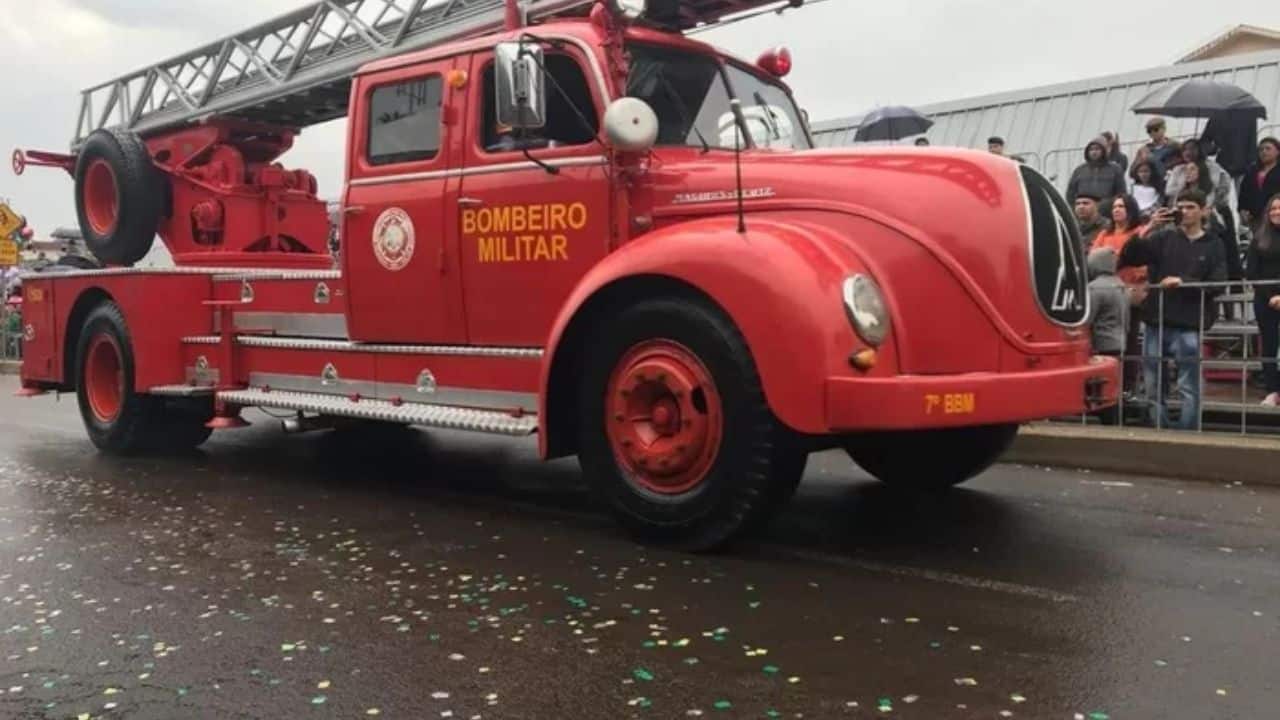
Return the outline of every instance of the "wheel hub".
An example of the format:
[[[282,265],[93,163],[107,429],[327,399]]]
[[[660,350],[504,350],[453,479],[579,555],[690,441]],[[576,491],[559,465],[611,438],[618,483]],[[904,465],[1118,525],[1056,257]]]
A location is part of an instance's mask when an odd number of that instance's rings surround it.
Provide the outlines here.
[[[695,489],[704,481],[717,456],[722,436],[722,416],[720,399],[710,372],[690,350],[672,341],[656,340],[637,345],[620,360],[611,378],[608,391],[606,427],[615,455],[635,484],[647,491],[664,495],[680,495]]]
[[[117,181],[114,171],[106,160],[99,158],[93,160],[86,171],[83,187],[85,215],[93,231],[100,235],[108,235],[113,232],[118,221],[119,197]]]
[[[124,369],[119,346],[111,336],[103,334],[92,339],[87,353],[84,377],[85,389],[91,410],[96,418],[103,423],[110,423],[117,419],[121,411],[125,394]]]

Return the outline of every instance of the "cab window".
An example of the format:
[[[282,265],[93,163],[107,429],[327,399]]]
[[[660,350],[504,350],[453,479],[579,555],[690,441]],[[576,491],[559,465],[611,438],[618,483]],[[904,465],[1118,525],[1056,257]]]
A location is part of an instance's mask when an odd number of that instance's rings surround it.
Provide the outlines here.
[[[482,92],[483,100],[482,128],[479,134],[482,149],[487,153],[506,152],[528,149],[581,146],[593,142],[598,135],[599,120],[588,80],[578,61],[571,56],[559,53],[549,53],[543,58],[548,77],[546,82],[547,104],[547,118],[544,128],[514,131],[510,128],[499,126],[496,119],[496,84],[494,63],[490,62],[484,73]]]
[[[443,96],[443,79],[437,75],[381,86],[373,91],[369,104],[367,160],[373,166],[429,160],[438,154],[441,142],[441,116]]]
[[[741,101],[742,114],[754,145],[759,148],[804,150],[811,147],[810,143],[792,99],[780,86],[765,81],[753,74],[733,64],[728,64],[725,71],[735,94]]]

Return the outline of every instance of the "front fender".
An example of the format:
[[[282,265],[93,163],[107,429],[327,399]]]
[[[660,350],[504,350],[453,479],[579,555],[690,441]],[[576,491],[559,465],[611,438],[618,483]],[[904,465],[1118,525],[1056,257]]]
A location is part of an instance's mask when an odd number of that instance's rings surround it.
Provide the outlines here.
[[[544,455],[560,455],[556,403],[567,401],[552,383],[555,369],[574,349],[564,347],[568,329],[592,307],[593,300],[624,282],[639,278],[656,278],[679,284],[710,300],[731,319],[742,334],[758,369],[766,398],[779,421],[798,432],[816,434],[826,430],[825,381],[829,376],[850,373],[849,354],[866,346],[853,333],[841,305],[841,283],[851,273],[865,271],[866,264],[829,229],[808,223],[799,224],[753,215],[746,234],[738,233],[736,217],[715,217],[667,227],[630,242],[595,266],[579,283],[557,317],[547,347],[549,354],[542,371],[541,416],[546,419],[541,440]],[[881,360],[892,360],[892,350],[886,346]]]

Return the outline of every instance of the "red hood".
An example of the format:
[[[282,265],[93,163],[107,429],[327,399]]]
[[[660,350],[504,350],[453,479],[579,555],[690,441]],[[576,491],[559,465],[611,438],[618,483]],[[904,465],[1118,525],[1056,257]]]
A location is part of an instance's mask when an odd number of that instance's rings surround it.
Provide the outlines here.
[[[1003,345],[1017,347],[1024,353],[1062,352],[1063,328],[1050,320],[1037,301],[1032,276],[1028,193],[1017,163],[985,153],[958,149],[877,147],[799,152],[752,151],[741,155],[742,186],[748,211],[824,210],[857,217],[893,231],[894,245],[912,245],[912,251],[890,252],[882,233],[873,241],[853,230],[846,234],[861,257],[873,268],[894,302],[910,304],[915,297],[932,295],[941,282],[962,287],[969,299],[1006,341],[966,352],[967,364],[941,366],[925,361],[905,370],[916,372],[948,372],[998,369]],[[708,153],[682,149],[659,149],[652,169],[654,213],[659,226],[702,215],[732,212],[737,195],[734,153],[719,150]],[[932,321],[946,322],[942,308],[933,307]]]

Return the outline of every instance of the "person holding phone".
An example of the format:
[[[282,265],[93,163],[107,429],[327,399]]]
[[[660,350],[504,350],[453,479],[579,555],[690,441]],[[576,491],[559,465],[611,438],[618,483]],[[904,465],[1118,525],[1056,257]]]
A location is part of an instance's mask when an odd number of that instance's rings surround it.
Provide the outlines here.
[[[1148,400],[1151,404],[1151,421],[1159,426],[1193,430],[1199,425],[1201,331],[1211,328],[1216,317],[1214,298],[1223,291],[1219,288],[1190,288],[1185,285],[1196,283],[1222,283],[1227,279],[1226,262],[1221,240],[1206,227],[1207,197],[1201,190],[1187,189],[1180,194],[1173,209],[1161,208],[1152,215],[1152,231],[1145,237],[1135,237],[1123,247],[1119,267],[1147,266],[1149,280],[1156,288],[1142,304],[1144,381]],[[1159,366],[1165,356],[1173,356],[1177,369],[1177,395],[1182,403],[1177,424],[1171,424],[1160,381]]]
[[[1263,221],[1249,247],[1246,260],[1246,277],[1249,281],[1267,283],[1254,286],[1254,308],[1261,336],[1263,372],[1267,395],[1261,404],[1266,407],[1280,407],[1280,370],[1277,366],[1277,356],[1280,352],[1280,193],[1271,197],[1265,208]]]

